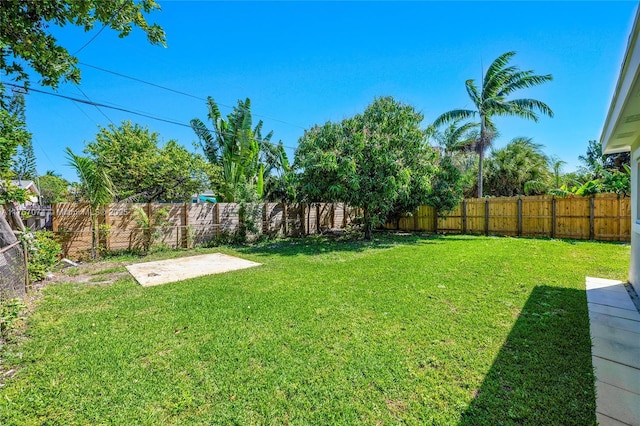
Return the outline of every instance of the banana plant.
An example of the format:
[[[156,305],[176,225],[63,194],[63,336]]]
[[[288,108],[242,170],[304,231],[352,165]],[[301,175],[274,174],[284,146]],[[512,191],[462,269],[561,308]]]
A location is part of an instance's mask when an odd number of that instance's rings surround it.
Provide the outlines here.
[[[238,186],[244,183],[252,185],[260,199],[263,195],[265,176],[271,173],[272,168],[268,160],[273,147],[271,142],[272,132],[263,137],[262,132],[263,122],[259,121],[256,126],[252,128],[252,120],[250,98],[243,101],[239,100],[237,105],[225,120],[222,116],[218,106],[212,97],[207,98],[208,119],[213,123],[213,129],[209,129],[201,120],[196,118],[191,121],[191,125],[199,140],[206,157],[213,164],[221,166],[226,187],[221,188],[223,200],[232,202],[237,201]]]

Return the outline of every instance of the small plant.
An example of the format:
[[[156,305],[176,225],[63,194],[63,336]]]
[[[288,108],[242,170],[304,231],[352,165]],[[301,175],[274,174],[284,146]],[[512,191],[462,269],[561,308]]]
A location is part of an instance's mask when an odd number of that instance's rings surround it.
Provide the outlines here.
[[[108,251],[107,241],[109,240],[109,236],[111,232],[112,228],[109,224],[100,224],[98,227],[98,241],[97,250],[100,255],[102,255]]]
[[[26,243],[27,251],[27,264],[30,283],[31,282],[39,281],[45,278],[47,272],[51,270],[57,263],[62,252],[61,244],[55,239],[55,235],[49,231],[44,230],[40,231],[23,233],[22,240]]]
[[[171,223],[167,220],[170,211],[165,207],[156,210],[151,219],[143,208],[139,206],[133,206],[132,208],[135,214],[135,219],[141,231],[140,244],[144,252],[149,252],[154,243],[162,234],[163,230],[167,228]]]
[[[10,299],[0,299],[0,336],[4,341],[8,336],[8,334],[16,320],[18,320],[22,311],[27,307],[20,298],[12,298]]]

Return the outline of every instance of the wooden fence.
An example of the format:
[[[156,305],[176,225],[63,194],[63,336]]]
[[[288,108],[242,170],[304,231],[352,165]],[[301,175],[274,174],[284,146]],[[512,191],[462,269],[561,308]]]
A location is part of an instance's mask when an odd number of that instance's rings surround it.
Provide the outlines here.
[[[433,207],[421,206],[415,214],[401,219],[396,223],[384,225],[386,229],[448,233],[541,237],[615,241],[629,241],[631,224],[630,216],[631,200],[610,194],[602,194],[592,198],[578,197],[560,198],[549,196],[467,199],[455,210],[446,216],[436,216]],[[152,218],[159,209],[166,209],[166,224],[155,228],[160,234],[156,242],[173,248],[194,246],[239,231],[239,205],[230,203],[202,204],[129,204],[117,203],[109,205],[99,213],[100,234],[99,245],[107,250],[123,250],[141,248],[141,237],[143,230],[137,222],[133,206],[139,206]],[[277,203],[254,204],[259,213],[257,223],[258,233],[274,236],[300,236],[318,233],[331,229],[344,229],[356,219],[360,211],[340,203],[287,204]],[[92,238],[88,204],[62,203],[53,206],[52,227],[62,241],[66,256],[77,256],[90,251]]]
[[[160,209],[165,209],[165,223],[154,227],[159,234],[156,243],[175,248],[204,244],[214,239],[233,234],[239,230],[239,204],[227,203],[203,204],[133,204],[116,203],[108,205],[98,213],[99,235],[99,246],[107,250],[126,250],[142,248],[144,230],[136,219],[135,206],[142,208],[149,218],[153,218]],[[351,208],[342,203],[287,204],[277,203],[252,204],[257,213],[256,225],[259,233],[274,236],[299,236],[318,233],[331,229],[344,229],[354,220],[358,212],[356,208]],[[61,239],[65,256],[81,256],[91,249],[92,241],[91,222],[89,205],[80,203],[62,203],[53,205],[52,229]]]
[[[631,200],[612,194],[599,194],[595,198],[577,197],[562,198],[551,196],[508,197],[500,198],[467,199],[455,210],[445,216],[435,216],[435,210],[428,206],[421,206],[414,215],[402,219],[397,223],[385,225],[387,229],[449,233],[541,237],[596,240],[607,241],[630,241],[631,217]]]

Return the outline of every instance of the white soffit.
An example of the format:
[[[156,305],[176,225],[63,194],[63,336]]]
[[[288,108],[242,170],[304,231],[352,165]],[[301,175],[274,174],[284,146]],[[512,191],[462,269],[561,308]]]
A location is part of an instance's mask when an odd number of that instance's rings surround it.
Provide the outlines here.
[[[640,140],[640,43],[638,43],[640,9],[638,7],[620,73],[601,137],[603,152],[608,154],[627,151],[631,150],[632,146]]]

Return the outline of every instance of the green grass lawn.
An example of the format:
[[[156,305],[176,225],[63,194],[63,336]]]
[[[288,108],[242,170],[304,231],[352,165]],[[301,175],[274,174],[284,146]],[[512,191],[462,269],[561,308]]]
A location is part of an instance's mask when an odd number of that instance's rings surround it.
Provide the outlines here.
[[[475,237],[377,236],[374,242],[330,242],[321,239],[293,240],[240,249],[201,250],[180,255],[220,251],[264,264],[260,267],[143,289],[127,276],[108,286],[100,282],[49,285],[30,318],[23,343],[8,348],[5,363],[20,370],[0,388],[0,424],[238,424],[309,425],[342,424],[407,424],[518,425],[595,424],[595,403],[584,276],[627,279],[629,245],[566,241]]]

